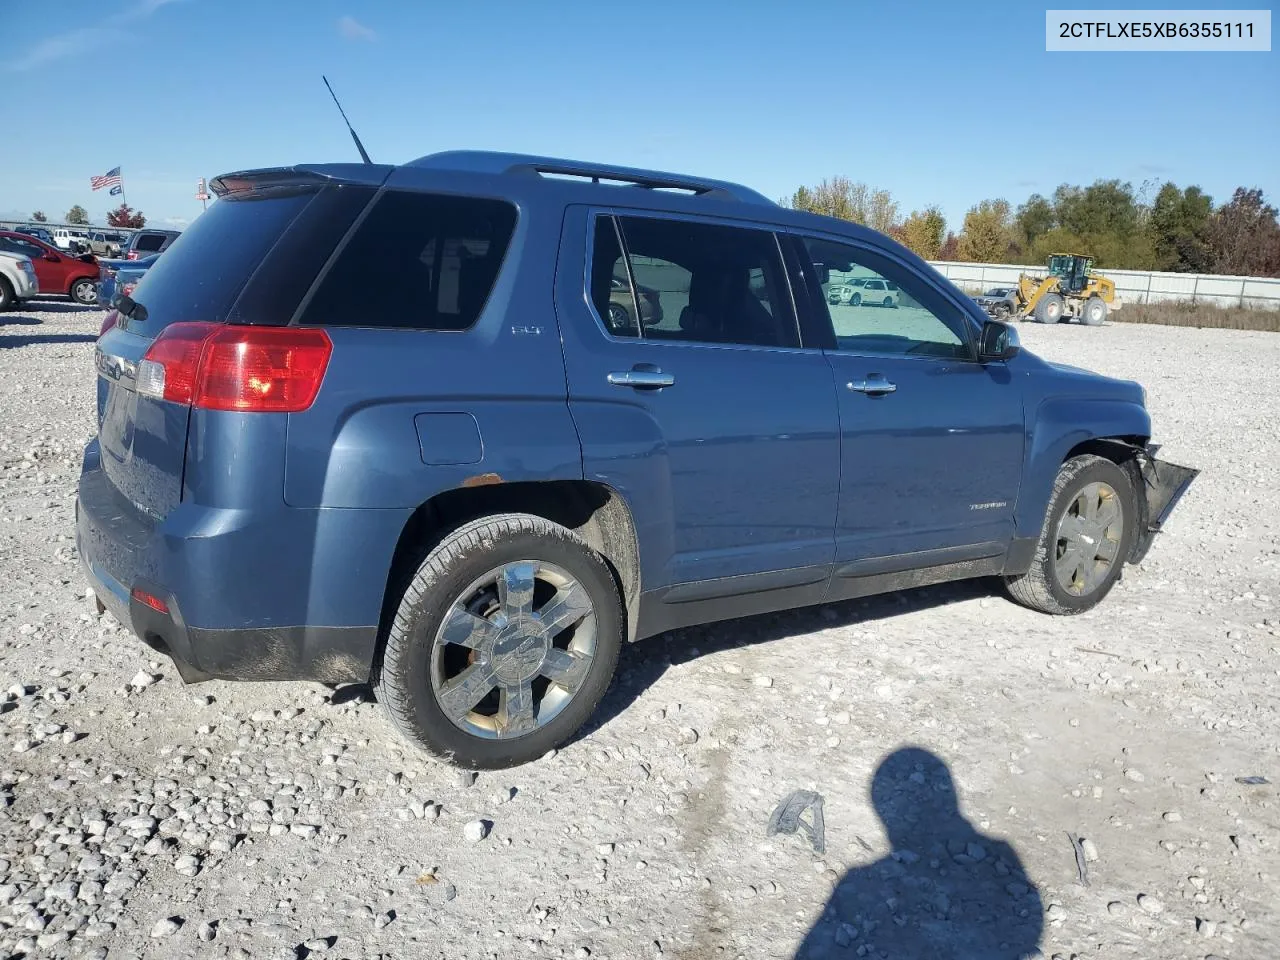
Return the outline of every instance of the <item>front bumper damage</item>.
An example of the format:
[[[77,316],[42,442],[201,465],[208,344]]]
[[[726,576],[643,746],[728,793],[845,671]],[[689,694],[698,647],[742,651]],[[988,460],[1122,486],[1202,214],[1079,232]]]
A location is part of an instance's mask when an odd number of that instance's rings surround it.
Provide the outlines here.
[[[1136,564],[1144,559],[1155,538],[1179,501],[1199,474],[1200,470],[1157,459],[1155,455],[1160,447],[1151,443],[1144,448],[1133,448],[1136,455],[1126,462],[1136,490],[1140,495],[1138,499],[1139,526],[1129,558],[1129,563]]]

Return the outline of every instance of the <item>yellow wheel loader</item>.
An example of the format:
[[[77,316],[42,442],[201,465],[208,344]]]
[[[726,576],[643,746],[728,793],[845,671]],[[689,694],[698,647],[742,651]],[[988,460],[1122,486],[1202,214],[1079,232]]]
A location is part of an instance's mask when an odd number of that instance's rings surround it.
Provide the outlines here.
[[[1021,275],[1017,286],[1012,293],[1016,314],[1021,320],[1031,319],[1040,323],[1056,323],[1064,319],[1077,319],[1088,325],[1101,325],[1109,312],[1121,308],[1114,282],[1106,277],[1090,273],[1094,258],[1070,254],[1054,254],[1049,257],[1047,276]]]

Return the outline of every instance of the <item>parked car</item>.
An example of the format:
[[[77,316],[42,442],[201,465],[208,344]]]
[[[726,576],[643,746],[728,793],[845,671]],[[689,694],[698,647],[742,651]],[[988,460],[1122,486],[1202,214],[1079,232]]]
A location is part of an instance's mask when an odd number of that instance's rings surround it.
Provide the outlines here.
[[[97,305],[105,309],[114,308],[116,295],[131,295],[134,288],[149,268],[158,258],[159,254],[153,254],[142,259],[135,261],[115,259],[103,259],[98,261],[99,271],[96,300]]]
[[[55,246],[53,234],[48,228],[37,225],[24,225],[24,226],[16,228],[16,232],[23,233],[37,238],[51,246]]]
[[[134,232],[124,252],[125,259],[136,260],[153,253],[160,253],[167,249],[180,234],[180,231],[173,231],[144,228]]]
[[[43,295],[67,295],[79,304],[90,305],[96,303],[96,286],[99,270],[98,263],[92,255],[72,255],[43,242],[34,236],[14,231],[0,231],[0,249],[29,257],[39,280],[39,292]]]
[[[862,226],[782,208],[744,186],[661,173],[508,154],[449,152],[398,165],[332,164],[242,172],[212,180],[218,199],[149,270],[96,343],[98,435],[86,446],[77,499],[77,551],[99,601],[152,648],[173,658],[181,677],[372,683],[396,727],[414,744],[463,766],[493,769],[534,759],[572,735],[590,716],[609,684],[622,644],[679,627],[968,577],[999,577],[1014,600],[1044,613],[1080,614],[1107,596],[1126,563],[1138,563],[1196,471],[1157,460],[1142,386],[1043,361],[907,248]],[[839,334],[821,290],[833,270],[891,281],[914,306],[887,316],[869,332]],[[683,305],[678,327],[608,324],[621,264]]]
[[[840,303],[855,306],[867,305],[872,306],[897,307],[899,302],[899,291],[895,283],[881,278],[858,278],[851,280],[840,286],[830,288],[828,295],[828,302],[834,304]]]
[[[128,244],[128,237],[124,234],[113,232],[95,231],[89,235],[90,251],[98,257],[120,257],[123,251],[123,247]]]
[[[60,249],[69,251],[74,238],[70,230],[65,227],[56,227],[53,232],[54,236],[54,245]]]
[[[659,292],[652,288],[636,283],[636,289],[639,296],[633,299],[630,282],[624,278],[614,277],[611,281],[610,301],[607,310],[606,319],[611,329],[616,332],[634,330],[636,325],[635,318],[637,303],[642,323],[646,326],[654,326],[662,322],[663,316]]]
[[[1015,288],[1011,287],[996,287],[990,289],[983,294],[974,298],[975,302],[988,314],[997,318],[1003,318],[1013,315],[1016,311],[1016,300],[1014,296]]]
[[[23,254],[10,251],[0,245],[0,313],[14,308],[19,301],[32,297],[39,293],[39,283],[34,267],[29,257]]]

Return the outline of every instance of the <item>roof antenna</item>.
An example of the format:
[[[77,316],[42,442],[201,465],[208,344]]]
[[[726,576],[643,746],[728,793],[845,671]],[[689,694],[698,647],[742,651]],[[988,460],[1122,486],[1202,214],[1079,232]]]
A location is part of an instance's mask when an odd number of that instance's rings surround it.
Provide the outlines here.
[[[346,124],[358,151],[362,159],[365,164],[373,164],[367,152],[363,146],[358,136],[352,127],[343,110],[326,77],[322,74],[322,79],[330,93],[343,119]]]

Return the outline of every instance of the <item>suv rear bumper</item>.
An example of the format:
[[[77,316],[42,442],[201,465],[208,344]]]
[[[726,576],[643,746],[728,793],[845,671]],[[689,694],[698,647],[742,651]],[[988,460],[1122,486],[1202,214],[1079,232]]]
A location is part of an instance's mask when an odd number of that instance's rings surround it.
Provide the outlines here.
[[[97,441],[87,447],[76,503],[76,541],[85,575],[102,605],[149,646],[171,657],[186,683],[215,678],[235,680],[307,680],[333,683],[366,681],[370,677],[385,579],[375,590],[372,578],[351,576],[366,563],[370,537],[391,538],[385,548],[388,564],[400,528],[392,511],[327,511],[280,508],[256,519],[243,510],[181,505],[161,522],[142,512],[119,493],[101,469]],[[344,604],[357,625],[307,625],[313,589],[331,599],[318,605],[340,624],[333,607]],[[336,555],[320,544],[345,544]],[[158,601],[163,610],[140,599],[141,594]],[[251,582],[254,589],[237,588]]]

